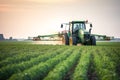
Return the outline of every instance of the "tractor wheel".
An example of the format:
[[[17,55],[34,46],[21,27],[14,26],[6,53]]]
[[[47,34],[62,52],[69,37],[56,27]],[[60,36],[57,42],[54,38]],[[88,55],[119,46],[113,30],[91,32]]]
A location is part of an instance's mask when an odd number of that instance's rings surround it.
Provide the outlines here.
[[[96,45],[96,41],[95,36],[91,36],[91,45]]]
[[[77,45],[77,38],[76,37],[72,37],[72,39],[73,45]]]
[[[69,38],[66,32],[63,36],[62,41],[63,44],[65,45],[69,45]]]

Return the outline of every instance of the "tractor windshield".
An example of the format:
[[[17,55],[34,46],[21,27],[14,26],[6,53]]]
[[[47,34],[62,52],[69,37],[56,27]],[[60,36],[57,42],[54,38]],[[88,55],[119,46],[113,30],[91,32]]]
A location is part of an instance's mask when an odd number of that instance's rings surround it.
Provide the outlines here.
[[[81,29],[86,29],[85,24],[83,23],[74,23],[73,26],[73,32],[78,30]]]

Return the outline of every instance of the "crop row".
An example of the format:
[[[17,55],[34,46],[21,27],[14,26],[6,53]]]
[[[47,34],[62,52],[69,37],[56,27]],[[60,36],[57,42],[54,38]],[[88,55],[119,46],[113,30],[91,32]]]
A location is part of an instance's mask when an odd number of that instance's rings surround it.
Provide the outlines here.
[[[50,59],[45,62],[42,62],[37,65],[34,66],[30,68],[25,70],[22,72],[15,74],[10,77],[10,80],[14,80],[12,79],[17,80],[32,80],[30,79],[35,80],[36,80],[44,78],[50,70],[54,68],[54,66],[65,59],[67,58],[65,57],[67,57],[72,53],[72,49],[71,48],[67,50],[64,51],[66,52],[61,53],[61,54],[54,57]]]
[[[46,54],[46,47],[44,50],[44,48],[40,51],[42,52],[28,52],[30,53],[26,52],[28,53],[24,52],[20,52],[23,53],[12,57],[9,57],[5,59],[0,62],[0,67],[6,66],[10,64],[20,63],[21,62],[30,60],[32,58],[36,58],[36,57],[44,54],[45,52]],[[47,52],[51,52],[56,49],[55,46],[54,48],[48,49]]]
[[[37,56],[39,57],[33,58],[32,59],[28,61],[24,61],[20,63],[12,64],[9,65],[1,68],[0,71],[0,75],[1,73],[0,79],[3,79],[11,76],[12,74],[23,71],[24,70],[33,66],[34,65],[39,64],[37,63],[43,62],[59,54],[61,53],[59,52],[61,52],[65,49],[61,48],[63,49],[59,48],[58,50],[52,52],[48,52],[42,55]],[[33,55],[34,55],[34,54],[33,53]],[[6,76],[8,77],[5,77]]]
[[[0,60],[0,80],[64,80],[67,78],[66,77],[70,80],[119,80],[120,78],[120,62],[120,47],[118,46],[63,46],[39,45],[24,45],[20,44],[22,45],[15,45],[9,46],[6,48],[5,49],[5,44],[3,48],[0,46],[0,56],[2,56],[2,58]],[[18,51],[18,52],[16,51],[17,49]],[[1,54],[4,53],[6,54]],[[12,54],[13,56],[10,55]]]
[[[90,63],[91,54],[90,54],[89,50],[85,50],[85,51],[81,53],[81,58],[80,56],[79,62],[75,69],[73,76],[73,79],[71,80],[88,80],[88,75],[87,74]]]
[[[117,73],[116,72],[116,65],[120,63],[117,63],[117,64],[112,60],[118,57],[117,56],[113,58],[113,55],[115,56],[114,52],[111,50],[105,48],[101,48],[101,50],[96,49],[98,50],[96,51],[95,51],[93,55],[94,55],[94,63],[96,72],[98,76],[98,79],[101,80],[118,80],[119,78]],[[112,55],[110,55],[111,53]],[[98,53],[95,53],[96,52]]]
[[[44,80],[62,80],[66,74],[77,61],[79,59],[80,55],[79,49],[75,50],[74,51],[66,60],[65,60],[61,62],[57,65],[55,67],[52,71],[51,70],[47,76],[46,76]]]
[[[31,54],[39,54],[43,53],[49,49],[51,50],[52,49],[61,48],[61,46],[56,46],[56,47],[48,45],[10,45],[6,46],[0,46],[0,62],[6,60],[4,59],[9,60],[10,57],[10,60],[12,56],[13,57],[15,58],[20,56],[20,55],[24,57],[25,56]]]

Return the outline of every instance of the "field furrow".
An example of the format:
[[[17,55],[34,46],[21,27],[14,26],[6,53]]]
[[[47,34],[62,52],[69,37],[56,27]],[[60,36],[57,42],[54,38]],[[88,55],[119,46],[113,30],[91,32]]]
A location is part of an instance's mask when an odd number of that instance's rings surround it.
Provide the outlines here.
[[[120,80],[120,42],[97,42],[97,45],[95,46],[83,46],[85,45],[79,46],[74,46],[54,45],[44,45],[32,44],[28,42],[0,42],[0,80]]]
[[[67,49],[69,50],[65,50],[65,52],[61,53],[62,54],[55,56],[57,57],[51,58],[52,59],[45,61],[47,62],[42,62],[37,65],[34,66],[28,69],[27,69],[24,71],[23,72],[12,75],[9,80],[14,80],[12,79],[17,80],[23,80],[30,79],[34,80],[43,79],[51,69],[53,69],[55,65],[67,58],[72,52],[72,48]]]
[[[73,74],[73,76],[72,80],[88,80],[88,75],[87,74],[90,63],[90,61],[91,55],[89,51],[88,53],[89,50],[88,48],[88,50],[84,50],[81,54],[81,56],[79,60],[78,65],[77,65]]]
[[[0,76],[1,74],[0,79],[8,78],[13,74],[18,73],[16,72],[20,72],[31,67],[36,65],[40,63],[41,62],[43,62],[54,57],[59,54],[61,54],[59,53],[64,51],[64,49],[63,48],[59,48],[58,50],[51,52],[47,52],[46,54],[38,56],[39,57],[33,58],[29,61],[25,61],[18,64],[12,64],[1,68],[0,71]],[[65,47],[65,49],[66,49],[66,48]],[[8,77],[5,77],[6,76]]]
[[[48,75],[43,79],[46,80],[63,80],[63,79],[66,74],[70,69],[77,61],[79,58],[80,54],[79,49],[75,49],[71,55],[65,60],[61,62],[57,65],[56,65],[54,69],[48,73]]]

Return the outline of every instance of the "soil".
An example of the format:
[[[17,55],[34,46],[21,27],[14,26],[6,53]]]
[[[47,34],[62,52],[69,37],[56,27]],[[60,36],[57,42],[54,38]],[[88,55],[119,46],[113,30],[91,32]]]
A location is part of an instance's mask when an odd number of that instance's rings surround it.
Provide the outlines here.
[[[87,76],[88,74],[88,80],[99,80],[97,76],[97,72],[95,71],[95,67],[93,61],[94,63],[93,59],[93,55],[90,61],[90,65],[89,66]]]
[[[99,80],[97,74],[97,73],[94,68],[95,68],[94,64],[93,63],[93,56],[90,61],[90,63],[87,74],[88,78],[88,80]],[[72,80],[72,76],[76,67],[78,63],[77,61],[74,65],[74,67],[73,65],[71,69],[70,69],[62,80]]]
[[[77,61],[67,73],[63,79],[64,80],[73,80],[71,79],[75,69],[78,63]]]

